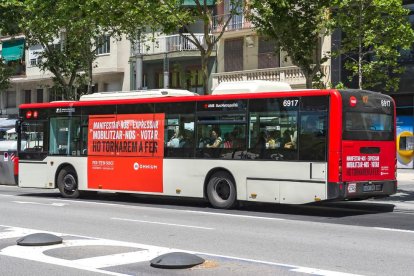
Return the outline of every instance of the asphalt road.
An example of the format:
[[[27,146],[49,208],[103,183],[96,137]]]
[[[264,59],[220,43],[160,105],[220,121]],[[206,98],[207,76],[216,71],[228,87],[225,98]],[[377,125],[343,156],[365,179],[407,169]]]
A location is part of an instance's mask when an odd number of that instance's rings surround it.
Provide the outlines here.
[[[243,204],[239,209],[222,211],[210,208],[207,203],[197,200],[182,200],[111,194],[100,194],[79,200],[62,199],[56,190],[39,190],[0,186],[0,275],[200,275],[251,275],[256,272],[265,275],[346,275],[350,274],[367,275],[412,275],[414,267],[414,205],[411,200],[414,190],[410,181],[401,181],[398,194],[389,199],[296,206],[264,204]],[[150,267],[148,261],[161,254],[176,251],[191,252],[205,259],[207,263],[190,269],[168,270]],[[28,234],[51,232],[63,238],[64,244],[38,247],[25,247],[16,245],[17,239]]]

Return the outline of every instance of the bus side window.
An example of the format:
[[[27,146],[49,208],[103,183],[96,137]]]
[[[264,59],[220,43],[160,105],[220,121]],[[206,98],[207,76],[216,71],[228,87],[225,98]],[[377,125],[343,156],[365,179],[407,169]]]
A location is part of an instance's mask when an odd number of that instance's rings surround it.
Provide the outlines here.
[[[87,155],[88,141],[88,117],[84,118],[83,117],[82,120],[80,128],[80,155]]]
[[[274,99],[250,100],[249,127],[249,133],[247,159],[259,159],[280,161],[293,160],[297,160],[297,123],[299,99],[295,98],[286,99]]]
[[[314,112],[306,114],[302,114],[301,119],[301,124],[299,138],[299,156],[300,160],[307,161],[326,161],[326,120],[327,112]]]
[[[193,157],[194,137],[194,121],[193,116],[189,116],[175,115],[176,119],[167,119],[165,127],[165,157]]]
[[[79,146],[79,136],[77,133],[80,123],[80,117],[57,117],[50,119],[50,145],[49,150],[50,154],[59,155],[80,155]]]

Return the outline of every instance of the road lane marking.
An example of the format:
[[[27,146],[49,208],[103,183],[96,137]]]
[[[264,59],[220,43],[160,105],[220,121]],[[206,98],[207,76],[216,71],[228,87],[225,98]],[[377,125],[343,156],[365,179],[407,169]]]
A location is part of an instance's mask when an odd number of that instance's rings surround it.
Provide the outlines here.
[[[388,228],[378,227],[374,227],[374,229],[385,231],[399,232],[406,233],[414,233],[414,231],[412,230],[399,229],[393,228]]]
[[[166,223],[150,221],[140,220],[130,219],[122,218],[118,218],[114,217],[116,218],[110,218],[113,220],[117,220],[133,222],[145,223],[154,224],[164,225],[171,226],[182,227],[199,229],[208,230],[215,230],[215,228],[204,227],[188,225],[178,224]]]
[[[132,252],[115,254],[81,259],[73,260],[73,262],[80,266],[92,266],[96,269],[107,267],[124,265],[129,264],[148,261],[153,259],[163,254],[171,252],[171,250],[167,249],[160,249],[158,250],[151,250],[153,251],[145,250]]]
[[[293,272],[298,272],[311,275],[315,275],[352,276],[358,276],[355,274],[345,273],[334,271],[324,270],[287,264],[243,258],[199,252],[189,251],[171,248],[112,240],[102,239],[78,235],[58,233],[45,231],[1,225],[0,227],[4,227],[3,231],[10,233],[20,233],[22,236],[27,233],[32,233],[41,232],[53,234],[59,236],[68,236],[81,238],[83,239],[66,240],[61,244],[45,246],[24,246],[14,245],[6,247],[0,250],[0,255],[35,261],[57,265],[104,274],[118,276],[123,276],[130,275],[105,270],[105,267],[111,267],[119,265],[149,261],[159,255],[171,252],[182,252],[201,255],[209,257],[223,258],[230,261],[242,261],[259,264],[264,264],[286,269]],[[45,252],[51,253],[50,250],[57,249],[61,249],[80,246],[122,246],[136,248],[136,251],[124,254],[125,259],[121,259],[122,254],[115,254],[89,258],[70,260],[50,256],[45,254]]]
[[[338,272],[325,270],[311,268],[301,267],[296,269],[292,269],[289,271],[303,273],[312,275],[325,276],[359,276],[358,274],[354,274]]]
[[[12,201],[12,202],[20,204],[31,204],[35,205],[50,206],[62,207],[67,205],[69,204],[63,203],[46,203],[48,204],[44,203],[35,202],[23,201]]]
[[[266,217],[256,216],[241,215],[235,214],[221,213],[209,212],[199,211],[187,210],[183,210],[183,212],[200,214],[207,215],[224,216],[242,218],[249,218],[265,220],[268,220],[283,221],[287,219],[279,218]]]
[[[0,232],[0,239],[5,239],[18,238],[31,234],[36,233],[36,231],[35,230],[27,229],[22,229],[11,227],[13,228],[7,228],[3,230],[6,232]]]

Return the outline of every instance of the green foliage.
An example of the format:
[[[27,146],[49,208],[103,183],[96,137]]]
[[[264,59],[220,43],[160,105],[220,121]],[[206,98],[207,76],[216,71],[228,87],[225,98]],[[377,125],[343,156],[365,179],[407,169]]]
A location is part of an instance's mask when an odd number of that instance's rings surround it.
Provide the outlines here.
[[[282,51],[286,51],[293,64],[301,68],[307,80],[307,87],[311,88],[314,77],[317,73],[321,71],[320,66],[330,57],[321,55],[321,41],[328,33],[330,25],[329,14],[329,0],[252,0],[251,5],[254,11],[251,13],[250,18],[259,33],[276,41]]]
[[[3,35],[11,35],[19,33],[19,26],[17,20],[16,22],[16,18],[19,18],[21,15],[21,2],[16,0],[4,0],[0,1],[0,33]]]
[[[0,59],[0,91],[5,90],[10,87],[10,78],[12,74],[12,69],[5,64],[1,58]]]
[[[410,49],[414,40],[414,33],[411,26],[407,20],[408,10],[404,9],[400,0],[336,0],[335,26],[341,29],[344,34],[341,44],[341,49],[334,54],[337,55],[345,55],[346,59],[344,67],[351,72],[351,79],[357,77],[359,81],[359,89],[379,87],[379,86],[386,91],[398,90],[399,80],[399,76],[404,70],[398,62],[401,49]]]
[[[150,26],[154,30],[167,34],[176,34],[180,28],[185,28],[189,35],[184,35],[179,33],[183,38],[193,45],[200,51],[201,61],[201,67],[203,74],[204,93],[207,93],[208,77],[208,60],[212,53],[216,44],[222,36],[233,16],[242,12],[242,0],[230,0],[230,7],[229,14],[222,17],[220,22],[223,27],[213,37],[211,34],[211,28],[213,25],[213,12],[214,6],[209,5],[210,1],[198,0],[194,0],[194,7],[183,6],[183,0],[146,1],[141,5],[134,7],[136,0],[125,0],[122,9],[127,8],[126,12],[131,20],[121,23],[123,30],[133,39],[137,29],[137,22],[133,15],[138,16],[144,9],[149,16],[146,20],[146,26]],[[195,35],[196,31],[190,26],[196,22],[202,29],[204,39],[200,42]]]
[[[114,39],[119,39],[121,34],[118,27],[122,20],[127,20],[131,13],[125,12],[125,5],[123,1],[115,0],[100,1],[96,0],[53,0],[49,1],[39,0],[3,0],[0,5],[0,29],[12,35],[21,33],[25,35],[27,48],[34,45],[41,45],[43,49],[39,54],[40,58],[39,68],[44,71],[49,71],[54,75],[53,80],[57,89],[63,91],[69,100],[74,98],[74,88],[86,84],[91,88],[93,63],[96,58],[96,49],[101,46],[102,40],[98,39],[107,34]],[[139,7],[138,3],[146,3],[142,1],[135,1],[135,6]],[[138,16],[133,14],[135,20],[138,20]],[[148,14],[147,10],[140,13]]]

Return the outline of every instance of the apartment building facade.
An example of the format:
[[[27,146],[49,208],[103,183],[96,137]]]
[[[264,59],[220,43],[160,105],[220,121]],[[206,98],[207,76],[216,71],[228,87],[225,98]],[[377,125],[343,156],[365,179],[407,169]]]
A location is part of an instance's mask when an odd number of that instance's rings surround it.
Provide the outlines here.
[[[294,88],[306,88],[306,81],[301,69],[293,64],[285,52],[281,51],[275,54],[276,43],[258,35],[254,28],[253,23],[249,21],[244,12],[245,8],[240,6],[239,14],[233,16],[217,46],[217,72],[212,74],[212,86],[213,90],[220,82],[250,80],[261,80],[280,81],[289,83]],[[214,18],[212,33],[217,34],[222,30],[223,24],[230,15],[231,6],[232,4],[230,0],[223,0],[217,6],[217,14]],[[329,84],[330,80],[330,60],[321,66],[325,76],[323,79],[324,84]],[[329,36],[321,39],[322,55],[331,50],[331,41]]]
[[[4,91],[0,91],[0,117],[12,117],[17,115],[18,106],[23,103],[36,103],[53,101],[58,100],[65,100],[53,88],[52,73],[41,71],[38,66],[39,59],[38,53],[43,49],[38,45],[27,47],[24,36],[9,37],[5,36],[0,38],[0,55],[7,64],[12,67],[14,71],[10,80],[11,86]],[[93,72],[93,81],[94,85],[93,90],[97,92],[107,91],[130,90],[131,75],[129,63],[130,55],[131,43],[126,39],[117,40],[106,36],[106,41],[97,51],[98,56],[94,63]]]
[[[94,91],[100,92],[105,91],[148,89],[167,87],[171,88],[184,89],[203,94],[203,80],[201,72],[201,59],[199,50],[182,36],[189,36],[190,30],[200,42],[204,40],[203,25],[200,21],[186,28],[179,29],[175,34],[154,33],[150,29],[140,42],[134,45],[127,39],[118,40],[112,39],[100,49],[93,70]],[[209,59],[208,66],[208,94],[221,82],[247,80],[267,80],[288,82],[293,88],[305,88],[305,78],[299,68],[293,65],[285,53],[281,52],[275,55],[275,43],[257,35],[253,25],[247,19],[243,13],[244,8],[240,6],[240,15],[234,15]],[[52,88],[52,74],[48,72],[43,72],[38,68],[36,51],[42,50],[37,46],[26,47],[24,37],[1,37],[0,49],[3,59],[18,66],[15,73],[11,79],[11,87],[5,91],[1,91],[0,100],[1,117],[16,115],[19,104],[33,102],[45,102],[62,99]],[[221,32],[223,27],[222,23],[229,15],[231,7],[231,0],[223,0],[213,7],[214,14],[213,21],[210,31],[210,36],[216,36]],[[324,83],[330,83],[330,61],[323,65],[325,76]],[[330,37],[326,37],[322,44],[322,51],[330,51]],[[194,5],[193,1],[185,0],[185,4],[190,8]],[[16,40],[20,50],[13,47]],[[19,53],[11,56],[12,51]]]

